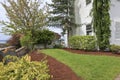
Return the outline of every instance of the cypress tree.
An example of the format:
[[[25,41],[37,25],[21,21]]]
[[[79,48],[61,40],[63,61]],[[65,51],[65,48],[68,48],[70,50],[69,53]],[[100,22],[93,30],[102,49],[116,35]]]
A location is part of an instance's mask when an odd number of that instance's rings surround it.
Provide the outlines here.
[[[94,31],[96,35],[97,41],[97,46],[98,46],[100,50],[105,50],[103,49],[109,48],[110,43],[109,40],[109,39],[111,35],[110,26],[111,24],[109,11],[110,9],[110,0],[94,0],[93,3],[93,25]]]

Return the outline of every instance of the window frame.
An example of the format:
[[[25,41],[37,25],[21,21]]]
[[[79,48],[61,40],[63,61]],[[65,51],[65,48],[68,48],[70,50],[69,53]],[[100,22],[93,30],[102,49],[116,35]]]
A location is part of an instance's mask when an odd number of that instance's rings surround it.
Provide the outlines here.
[[[87,24],[86,27],[86,35],[93,35],[89,33],[92,33],[92,24]]]
[[[86,0],[86,5],[90,4],[92,1],[90,0]]]

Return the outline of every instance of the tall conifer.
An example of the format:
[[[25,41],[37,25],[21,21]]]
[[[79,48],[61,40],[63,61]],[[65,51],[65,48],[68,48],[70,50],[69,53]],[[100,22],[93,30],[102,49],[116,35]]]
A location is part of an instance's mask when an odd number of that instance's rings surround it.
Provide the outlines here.
[[[104,49],[109,47],[110,42],[109,41],[111,34],[110,28],[110,24],[111,24],[109,11],[110,9],[110,0],[94,0],[93,3],[93,25],[97,40],[97,45],[98,45],[100,50],[104,50]]]

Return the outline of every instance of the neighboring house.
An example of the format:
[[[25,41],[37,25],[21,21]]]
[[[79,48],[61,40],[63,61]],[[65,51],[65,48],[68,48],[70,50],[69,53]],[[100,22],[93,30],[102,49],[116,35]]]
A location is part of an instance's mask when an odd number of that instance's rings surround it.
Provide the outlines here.
[[[91,24],[92,18],[90,15],[90,14],[92,7],[93,0],[76,0],[75,3],[75,11],[76,19],[76,23],[80,24],[82,25],[74,29],[73,30],[72,36],[73,35],[94,35],[93,29]],[[111,31],[111,35],[110,42],[111,44],[115,44],[120,45],[120,0],[111,0],[110,14],[111,20],[111,25],[110,27]]]

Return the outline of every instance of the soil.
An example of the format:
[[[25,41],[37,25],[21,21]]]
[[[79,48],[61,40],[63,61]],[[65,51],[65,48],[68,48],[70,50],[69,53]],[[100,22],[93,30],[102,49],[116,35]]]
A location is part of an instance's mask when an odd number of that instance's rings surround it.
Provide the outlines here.
[[[100,55],[113,56],[120,57],[120,53],[107,52],[101,51],[90,51],[78,50],[73,49],[69,48],[65,48],[64,50],[77,54],[81,54],[92,55]]]
[[[35,52],[31,52],[33,53],[30,53],[31,59],[33,61],[40,61],[44,59],[49,61],[48,62],[47,64],[49,65],[49,71],[50,69],[49,74],[52,75],[51,79],[49,80],[83,80],[75,74],[69,67],[64,64],[49,56],[47,56],[44,54]]]

